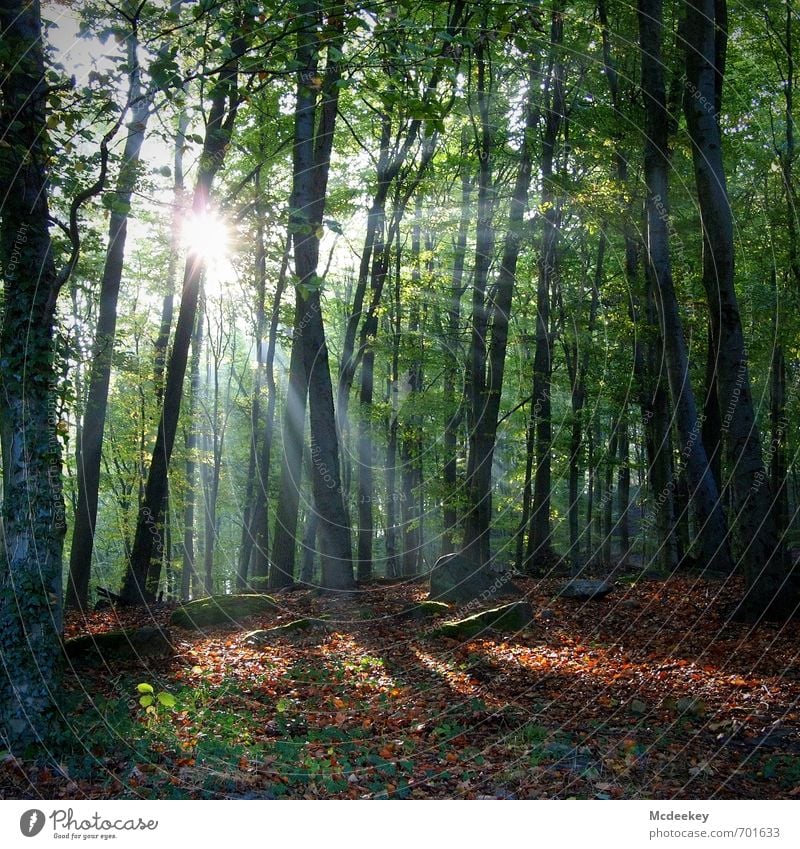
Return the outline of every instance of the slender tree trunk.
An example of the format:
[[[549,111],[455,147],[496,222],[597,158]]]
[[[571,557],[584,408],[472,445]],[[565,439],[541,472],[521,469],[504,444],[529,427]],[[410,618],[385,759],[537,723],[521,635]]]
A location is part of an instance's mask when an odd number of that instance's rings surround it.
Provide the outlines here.
[[[274,363],[281,304],[287,283],[287,275],[290,247],[288,236],[285,244],[272,304],[266,351],[262,361],[259,341],[259,364],[264,370],[267,395],[267,404],[263,425],[263,434],[258,453],[258,441],[255,435],[257,428],[262,426],[260,419],[260,407],[254,398],[251,422],[254,432],[252,446],[254,465],[254,490],[250,494],[251,498],[248,524],[243,530],[240,558],[240,581],[242,575],[246,576],[248,567],[252,560],[254,577],[266,578],[270,572],[267,553],[269,549],[269,514],[267,506],[271,474],[272,448],[274,435],[277,390],[274,373]],[[302,451],[302,439],[305,415],[305,406],[300,417],[299,436]],[[291,394],[293,385],[291,373],[289,383]],[[259,259],[259,268],[263,267]],[[261,256],[266,257],[262,250]]]
[[[390,320],[392,325],[391,356],[391,371],[389,385],[389,414],[386,456],[386,496],[387,500],[386,523],[386,570],[389,577],[399,576],[398,555],[398,527],[397,516],[398,512],[397,469],[399,394],[399,366],[402,312],[401,307],[401,247],[398,243],[395,255],[394,287]]]
[[[520,520],[516,533],[515,560],[515,571],[520,572],[524,569],[525,559],[526,532],[529,526],[532,497],[533,469],[535,450],[535,414],[532,408],[528,420],[526,429],[525,472],[523,487],[522,508]]]
[[[619,462],[618,475],[618,508],[619,518],[618,522],[621,553],[621,558],[626,559],[630,551],[630,490],[631,478],[629,432],[629,426],[626,419],[621,418],[618,425]]]
[[[139,511],[133,547],[121,594],[125,604],[135,604],[147,599],[146,580],[158,533],[159,516],[166,488],[166,479],[176,433],[190,342],[196,315],[198,295],[203,263],[200,257],[191,252],[186,263],[180,308],[164,392],[164,401],[142,502]],[[221,74],[213,93],[193,202],[193,211],[199,215],[206,211],[214,178],[221,166],[230,140],[238,103],[236,59]]]
[[[553,338],[550,327],[550,303],[557,277],[557,257],[560,222],[560,210],[553,183],[553,169],[556,144],[564,118],[564,67],[556,52],[563,40],[563,22],[561,8],[557,3],[552,12],[551,37],[553,55],[546,85],[549,91],[541,160],[542,206],[544,210],[537,294],[536,343],[535,342],[533,396],[537,411],[536,426],[536,462],[532,516],[529,537],[529,558],[525,568],[533,569],[532,557],[546,563],[552,555],[550,510],[551,500],[551,452],[552,448],[551,393]]]
[[[485,284],[494,238],[491,232],[491,199],[485,183],[489,176],[482,162],[479,178],[479,207],[488,218],[482,221],[480,211],[478,229],[489,228],[481,237],[475,264],[475,281],[473,294],[472,355],[470,370],[471,393],[470,442],[466,485],[469,503],[464,525],[464,553],[480,568],[488,568],[491,561],[490,532],[492,513],[492,470],[503,384],[510,316],[519,256],[525,231],[524,222],[532,171],[532,147],[534,131],[538,117],[536,107],[539,98],[540,68],[538,60],[533,59],[528,66],[528,88],[525,106],[525,127],[510,204],[501,260],[492,295],[491,306],[487,308]],[[481,101],[481,148],[488,162],[491,149],[491,134],[488,122],[488,103]],[[483,282],[479,283],[479,269]]]
[[[274,589],[290,585],[294,582],[298,515],[301,489],[303,446],[305,427],[308,386],[302,348],[296,341],[301,323],[304,319],[302,303],[299,298],[295,305],[293,341],[290,358],[287,390],[282,429],[282,462],[271,561],[268,567],[263,547],[256,546],[254,565],[254,577],[261,577],[269,567],[269,586]]]
[[[732,569],[724,512],[701,439],[694,395],[690,381],[687,349],[672,277],[669,243],[668,175],[669,171],[668,137],[669,117],[666,106],[663,64],[661,58],[662,30],[662,0],[639,0],[639,24],[642,58],[642,88],[646,106],[644,172],[647,189],[647,248],[648,270],[655,290],[664,346],[675,422],[681,439],[681,449],[694,508],[698,517],[699,537],[703,567],[726,572]]]
[[[85,610],[87,605],[97,513],[101,465],[101,453],[106,415],[117,318],[117,304],[123,268],[130,203],[138,176],[139,159],[152,104],[152,95],[145,96],[142,91],[137,55],[138,41],[133,33],[127,39],[130,72],[128,101],[131,105],[131,117],[115,192],[115,205],[110,214],[108,241],[99,297],[99,309],[88,382],[89,386],[81,432],[81,439],[77,446],[76,471],[78,490],[70,559],[70,578],[67,585],[66,606]]]
[[[569,462],[568,505],[568,520],[570,535],[570,548],[573,571],[577,571],[581,564],[579,532],[579,512],[581,457],[583,449],[583,411],[586,401],[586,376],[589,364],[589,354],[599,306],[599,294],[603,279],[607,238],[605,234],[605,226],[601,226],[601,231],[598,246],[587,325],[589,344],[584,345],[582,353],[579,357],[579,346],[577,340],[573,345],[568,361],[572,363],[570,368],[572,381],[572,418]],[[531,428],[535,424],[532,417]]]
[[[613,555],[613,496],[614,464],[616,459],[618,442],[617,423],[614,421],[605,459],[606,461],[603,485],[602,544],[602,560],[605,567],[610,567]]]
[[[586,525],[585,529],[586,545],[586,561],[591,561],[594,555],[593,544],[594,500],[595,478],[596,474],[595,461],[595,437],[596,425],[588,429],[587,440],[587,456],[588,472],[586,510]],[[532,541],[533,540],[529,539],[529,548]]]
[[[442,555],[454,550],[458,516],[454,502],[457,490],[457,460],[458,432],[461,422],[462,392],[456,393],[456,389],[464,381],[459,379],[460,361],[460,345],[459,340],[461,316],[461,300],[466,288],[463,281],[467,239],[472,211],[472,183],[467,166],[462,166],[461,215],[455,244],[447,318],[446,344],[448,349],[445,354],[446,370],[444,381],[445,424],[443,442],[444,459],[443,476],[445,491],[443,506]],[[467,137],[462,140],[462,156],[466,156]]]
[[[164,380],[164,371],[174,309],[174,299],[181,248],[180,240],[181,218],[184,213],[185,193],[183,170],[183,155],[186,142],[185,136],[189,123],[188,114],[184,108],[179,115],[176,135],[174,155],[174,178],[170,252],[167,269],[166,290],[162,303],[162,309],[158,336],[154,344],[154,381],[157,407],[159,413],[163,402]],[[147,587],[148,592],[153,594],[157,593],[162,563],[169,565],[168,542],[170,528],[166,518],[169,513],[169,479],[167,485],[160,513],[163,518],[163,538],[160,533],[154,540],[154,549],[151,561],[151,570],[148,574]]]
[[[7,1],[0,9],[0,30],[3,34],[4,69],[0,79],[0,195],[3,199],[0,223],[0,255],[3,270],[4,296],[1,335],[3,357],[0,363],[0,429],[3,465],[2,543],[0,561],[0,738],[9,750],[22,757],[28,744],[48,743],[60,724],[54,698],[60,693],[62,605],[62,548],[66,528],[61,483],[61,446],[56,434],[53,344],[56,300],[64,278],[57,275],[50,242],[46,160],[46,83],[39,2]]]
[[[201,308],[195,322],[195,328],[191,344],[190,385],[188,416],[188,430],[186,434],[186,493],[184,503],[183,559],[181,583],[181,598],[184,602],[189,599],[197,577],[194,541],[195,537],[195,504],[197,484],[197,463],[196,458],[199,434],[196,419],[197,400],[200,392],[200,364],[203,334],[204,310]]]

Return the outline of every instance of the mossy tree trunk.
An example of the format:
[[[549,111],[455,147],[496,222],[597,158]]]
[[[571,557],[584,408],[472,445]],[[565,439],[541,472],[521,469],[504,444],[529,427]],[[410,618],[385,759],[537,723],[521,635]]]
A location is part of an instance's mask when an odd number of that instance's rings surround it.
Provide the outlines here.
[[[10,0],[0,7],[0,30],[3,34],[4,70],[0,78],[0,195],[3,199],[0,226],[0,257],[3,266],[4,306],[1,332],[0,389],[0,429],[3,463],[3,543],[0,560],[0,744],[21,755],[28,743],[45,743],[59,723],[53,696],[59,692],[60,633],[62,618],[62,555],[65,521],[61,482],[61,447],[56,433],[53,346],[56,300],[63,276],[56,273],[50,237],[46,163],[45,75],[39,3]]]

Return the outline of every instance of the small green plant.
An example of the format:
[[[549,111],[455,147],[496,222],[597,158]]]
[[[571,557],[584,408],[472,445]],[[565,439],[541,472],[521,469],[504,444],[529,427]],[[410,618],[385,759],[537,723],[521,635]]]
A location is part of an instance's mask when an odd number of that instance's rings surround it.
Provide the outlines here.
[[[159,708],[170,710],[174,709],[177,703],[176,698],[171,694],[165,691],[155,692],[154,688],[150,683],[138,683],[136,689],[139,694],[139,703],[149,717],[153,718],[157,717]]]
[[[764,763],[762,770],[763,777],[768,779],[775,780],[783,787],[793,787],[800,783],[800,757],[790,754],[777,754],[769,757]]]

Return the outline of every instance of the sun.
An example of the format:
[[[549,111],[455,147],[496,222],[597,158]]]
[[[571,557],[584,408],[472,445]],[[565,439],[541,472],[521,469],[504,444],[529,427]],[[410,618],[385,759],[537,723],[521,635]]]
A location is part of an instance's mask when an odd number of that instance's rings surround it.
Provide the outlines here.
[[[184,246],[188,253],[204,261],[210,269],[219,270],[219,267],[227,265],[229,261],[230,243],[228,228],[226,223],[214,210],[209,210],[199,213],[191,213],[184,219],[182,231]]]

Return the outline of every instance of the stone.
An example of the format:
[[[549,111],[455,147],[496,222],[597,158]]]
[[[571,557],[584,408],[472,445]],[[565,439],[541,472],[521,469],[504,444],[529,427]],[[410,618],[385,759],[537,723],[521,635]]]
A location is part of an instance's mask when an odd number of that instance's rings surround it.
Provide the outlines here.
[[[501,631],[514,633],[530,625],[534,618],[531,606],[526,601],[519,601],[480,612],[466,618],[452,622],[444,623],[432,632],[431,636],[442,636],[460,639],[470,638],[478,635],[490,628]]]
[[[449,604],[439,601],[425,600],[403,610],[397,614],[397,618],[402,621],[419,621],[443,615],[449,612],[451,608]]]
[[[509,573],[491,573],[484,569],[476,568],[472,561],[458,552],[440,557],[436,562],[430,574],[430,588],[429,599],[447,602],[467,602],[482,598],[489,600],[496,597],[520,595],[520,590],[513,585]]]
[[[598,600],[603,598],[613,591],[614,587],[613,582],[606,580],[578,579],[573,579],[569,581],[559,590],[558,595],[563,598],[575,599],[581,601]]]
[[[68,659],[74,663],[87,662],[104,662],[125,661],[172,656],[174,650],[169,632],[158,627],[144,627],[136,629],[125,629],[105,633],[85,635],[64,641],[64,650]]]
[[[172,613],[171,620],[172,624],[184,628],[198,630],[205,626],[225,623],[237,626],[239,620],[255,615],[271,612],[279,609],[277,602],[269,595],[250,593],[246,594],[220,595],[197,599],[179,607]]]
[[[243,641],[246,645],[254,647],[270,644],[273,640],[280,637],[294,634],[302,631],[306,631],[316,627],[324,626],[324,620],[315,618],[305,618],[269,628],[252,631],[244,636]]]

